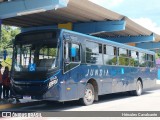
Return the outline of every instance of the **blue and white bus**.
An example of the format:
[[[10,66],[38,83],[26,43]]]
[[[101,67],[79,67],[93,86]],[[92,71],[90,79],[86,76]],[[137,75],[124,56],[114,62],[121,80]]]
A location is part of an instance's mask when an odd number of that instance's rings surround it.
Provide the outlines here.
[[[14,49],[12,69],[11,76],[11,85],[14,92],[18,96],[31,96],[31,99],[60,101],[61,102],[73,100],[79,100],[85,105],[89,105],[98,100],[98,96],[101,95],[127,91],[130,93],[138,96],[142,94],[142,91],[155,85],[156,81],[155,54],[154,52],[122,44],[105,39],[95,37],[67,30],[61,29],[53,29],[49,30],[40,30],[25,32],[17,35],[14,43]]]

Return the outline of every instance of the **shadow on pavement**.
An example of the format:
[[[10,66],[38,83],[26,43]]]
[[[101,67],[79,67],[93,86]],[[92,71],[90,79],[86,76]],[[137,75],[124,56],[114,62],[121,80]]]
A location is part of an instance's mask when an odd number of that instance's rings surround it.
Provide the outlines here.
[[[21,111],[60,111],[67,110],[69,109],[82,107],[80,103],[79,105],[79,101],[75,101],[63,102],[47,101],[43,101],[42,104],[33,106],[29,106],[21,107],[6,109],[8,110],[15,111],[13,110],[18,111],[16,110]],[[135,97],[131,95],[130,95],[126,92],[122,92],[124,93],[118,93],[110,94],[99,96],[99,101],[94,103],[96,104],[101,103],[108,102],[112,101],[126,98],[131,97]],[[160,89],[160,84],[158,86],[157,84],[154,88],[150,89],[146,90],[148,91],[144,91],[142,95],[152,94],[153,93],[149,91],[151,91]]]

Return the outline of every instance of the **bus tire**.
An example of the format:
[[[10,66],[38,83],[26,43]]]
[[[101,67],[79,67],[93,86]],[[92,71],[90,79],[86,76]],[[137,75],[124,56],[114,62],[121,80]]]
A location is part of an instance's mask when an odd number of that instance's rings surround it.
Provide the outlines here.
[[[91,105],[94,101],[94,97],[95,99],[94,95],[95,97],[94,92],[94,88],[92,84],[88,83],[87,84],[85,90],[85,92],[84,97],[80,99],[81,104],[86,106]]]
[[[143,88],[142,83],[139,79],[136,84],[136,90],[133,91],[133,95],[138,96],[140,96],[142,94],[143,90]]]

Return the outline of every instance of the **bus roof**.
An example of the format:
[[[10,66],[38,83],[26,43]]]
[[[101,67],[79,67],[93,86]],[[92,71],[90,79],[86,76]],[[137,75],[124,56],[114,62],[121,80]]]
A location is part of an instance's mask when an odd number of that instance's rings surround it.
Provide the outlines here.
[[[49,32],[54,31],[58,31],[70,33],[81,36],[86,37],[86,39],[93,41],[102,43],[106,43],[106,44],[118,47],[127,49],[136,51],[140,52],[144,52],[149,54],[153,54],[154,56],[155,52],[145,49],[142,49],[137,47],[131,46],[124,44],[112,41],[108,39],[101,38],[89,35],[77,32],[65,29],[44,29],[42,30],[35,30],[21,33],[17,35],[17,37],[23,35],[32,33],[43,32],[43,31],[47,32],[47,31]]]
[[[94,42],[106,43],[106,44],[114,46],[123,48],[136,51],[143,52],[150,54],[155,54],[155,52],[145,49],[142,49],[137,47],[131,46],[124,44],[112,41],[108,39],[101,38],[89,35],[81,33],[79,33],[77,32],[64,29],[60,29],[64,32],[66,32],[79,35],[85,37],[89,40],[96,41]]]

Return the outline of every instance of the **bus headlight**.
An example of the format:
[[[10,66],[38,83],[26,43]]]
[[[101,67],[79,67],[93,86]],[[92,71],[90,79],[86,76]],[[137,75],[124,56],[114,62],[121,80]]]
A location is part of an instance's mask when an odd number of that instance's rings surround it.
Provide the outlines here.
[[[58,83],[58,79],[55,75],[54,77],[51,77],[50,80],[48,87],[49,88],[50,88],[54,85]]]

